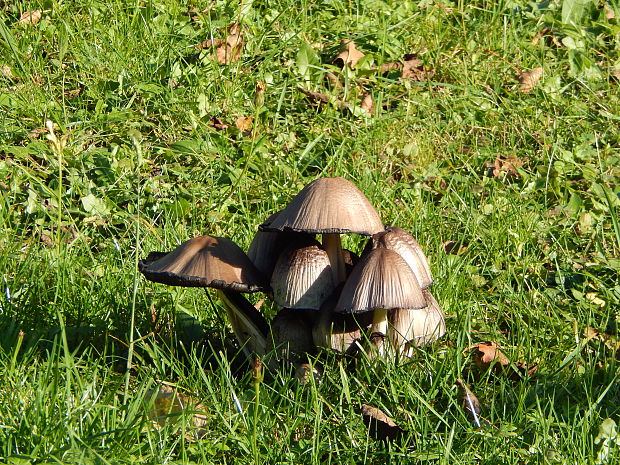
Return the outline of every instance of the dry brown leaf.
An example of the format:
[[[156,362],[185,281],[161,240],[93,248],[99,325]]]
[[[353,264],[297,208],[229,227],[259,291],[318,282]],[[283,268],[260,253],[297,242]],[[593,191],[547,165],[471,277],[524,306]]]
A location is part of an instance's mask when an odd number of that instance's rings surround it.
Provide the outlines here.
[[[208,422],[208,419],[204,405],[192,397],[178,393],[177,390],[166,385],[162,385],[156,390],[147,391],[146,401],[154,401],[151,409],[148,413],[149,418],[153,421],[154,426],[159,429],[163,427],[168,423],[174,422],[178,420],[184,411],[192,414],[191,421],[191,425],[197,429],[191,434],[187,433],[186,438],[190,440],[198,439],[202,437],[206,434],[205,428]]]
[[[68,99],[72,99],[76,97],[81,93],[82,89],[83,88],[77,88],[75,89],[66,91],[64,94]]]
[[[248,132],[251,129],[253,121],[253,116],[243,117],[245,116],[240,116],[240,117],[236,119],[235,124],[238,130],[244,133]]]
[[[473,349],[473,358],[474,364],[484,371],[488,370],[492,365],[502,367],[510,364],[509,360],[494,342],[486,342],[473,345],[465,350],[469,350]]]
[[[613,67],[611,71],[612,76],[619,80],[620,80],[620,67]]]
[[[405,54],[403,62],[403,67],[401,73],[401,78],[408,79],[421,82],[426,81],[432,78],[435,74],[434,70],[425,68],[422,64],[422,61],[414,54]]]
[[[373,68],[373,69],[378,71],[379,73],[384,74],[390,71],[396,70],[400,70],[404,67],[402,63],[394,62],[389,62],[380,65],[377,67]]]
[[[478,399],[463,380],[459,378],[455,381],[459,389],[459,393],[461,396],[462,404],[464,409],[473,422],[475,423],[477,427],[481,426],[480,420],[480,416],[481,408],[480,403]]]
[[[344,68],[348,64],[353,70],[358,61],[366,55],[357,49],[354,41],[347,39],[341,41],[341,49],[339,54],[334,58],[333,63],[339,67]]]
[[[367,427],[370,435],[374,440],[392,440],[403,434],[405,431],[399,426],[388,416],[384,412],[377,408],[363,403],[362,408],[362,415],[364,423]]]
[[[504,174],[508,177],[512,177],[516,178],[520,176],[519,175],[517,168],[523,166],[523,161],[516,157],[510,156],[506,158],[502,156],[498,156],[492,165],[488,165],[489,169],[489,176],[494,177],[502,177]]]
[[[605,18],[609,20],[614,19],[615,19],[616,16],[614,11],[612,7],[607,3],[605,3],[604,8],[604,10]]]
[[[320,384],[322,376],[322,371],[319,367],[306,362],[301,363],[297,363],[295,367],[295,378],[302,384],[308,384],[313,378],[316,385]]]
[[[42,10],[30,10],[32,11],[27,11],[22,14],[19,19],[16,23],[16,25],[22,25],[37,24],[40,20],[42,16]]]
[[[540,31],[532,38],[531,42],[533,45],[537,45],[541,38],[548,34],[551,31],[547,28],[545,28]]]
[[[9,81],[15,82],[18,80],[13,74],[11,69],[8,65],[4,65],[0,67],[0,77],[1,77]]]
[[[529,71],[523,72],[519,75],[518,80],[520,84],[519,88],[522,93],[528,93],[532,91],[536,86],[542,77],[543,75],[543,67],[537,67]]]
[[[229,126],[229,125],[223,122],[219,117],[215,116],[211,116],[209,123],[209,126],[213,127],[217,130],[226,130]]]
[[[374,102],[370,93],[366,93],[362,95],[361,100],[360,107],[364,110],[371,114],[374,114]]]
[[[226,39],[209,39],[200,43],[195,47],[199,50],[210,48],[214,48],[215,49],[211,55],[211,57],[221,64],[230,64],[238,60],[241,54],[241,51],[244,44],[240,25],[237,23],[233,23],[228,29],[228,35]]]

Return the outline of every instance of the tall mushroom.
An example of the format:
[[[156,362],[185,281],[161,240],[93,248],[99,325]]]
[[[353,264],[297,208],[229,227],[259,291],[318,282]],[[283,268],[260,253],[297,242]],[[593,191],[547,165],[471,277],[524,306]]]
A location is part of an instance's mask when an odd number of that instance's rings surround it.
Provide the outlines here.
[[[340,237],[344,233],[355,233],[365,235],[371,235],[384,230],[383,225],[377,212],[362,192],[354,184],[343,178],[336,177],[332,178],[319,178],[304,187],[275,218],[258,226],[261,231],[284,231],[303,232],[323,235],[323,245],[329,257],[335,282],[339,283],[344,281],[346,277]]]
[[[264,318],[240,293],[263,291],[268,287],[261,275],[241,249],[229,239],[205,235],[188,240],[169,253],[153,252],[138,264],[140,272],[150,281],[176,286],[193,287],[209,287],[218,289],[226,310],[228,319],[245,354],[251,360],[253,352],[262,356],[266,351],[268,325]]]

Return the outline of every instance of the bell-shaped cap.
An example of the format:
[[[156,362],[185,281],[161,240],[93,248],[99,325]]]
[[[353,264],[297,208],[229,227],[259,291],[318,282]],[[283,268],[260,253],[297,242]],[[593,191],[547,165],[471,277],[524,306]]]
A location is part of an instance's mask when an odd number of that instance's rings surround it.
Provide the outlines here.
[[[224,238],[205,235],[197,237],[185,242],[169,253],[153,252],[144,260],[140,261],[138,265],[140,272],[150,281],[176,286],[195,287],[211,287],[219,289],[228,289],[240,292],[256,292],[267,288],[265,281],[244,252],[231,240]]]
[[[423,291],[428,306],[422,309],[395,309],[389,312],[388,318],[389,322],[389,336],[392,346],[398,349],[401,354],[409,355],[407,347],[415,347],[427,344],[443,336],[446,331],[445,323],[440,306],[428,290]]]
[[[363,193],[352,182],[340,177],[317,179],[306,186],[294,197],[287,207],[278,214],[276,218],[259,226],[260,230],[305,232],[320,234],[328,234],[355,233],[365,235],[371,235],[383,230],[383,225],[377,212]]]
[[[389,310],[397,308],[407,308],[411,309],[422,308],[427,305],[416,277],[412,270],[402,257],[396,252],[383,248],[378,248],[369,252],[357,263],[345,284],[334,311],[341,313],[353,313],[364,312],[379,309]]]
[[[334,281],[329,258],[326,252],[317,244],[296,249],[288,249],[282,252],[274,268],[271,280],[274,301],[283,307],[299,309],[318,310],[337,285]]]
[[[384,231],[372,236],[372,248],[384,248],[392,250],[396,252],[404,259],[414,272],[422,289],[429,287],[433,281],[429,264],[427,259],[420,245],[411,234],[399,227],[389,227]]]

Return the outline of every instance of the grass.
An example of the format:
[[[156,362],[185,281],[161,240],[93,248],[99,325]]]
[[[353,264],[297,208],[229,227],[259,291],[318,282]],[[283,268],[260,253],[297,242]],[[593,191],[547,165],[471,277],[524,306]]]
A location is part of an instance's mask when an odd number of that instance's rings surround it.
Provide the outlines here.
[[[598,435],[606,418],[619,422],[618,331],[620,301],[619,92],[620,47],[618,2],[426,2],[360,1],[189,2],[189,6],[172,0],[1,2],[0,153],[0,269],[3,291],[0,308],[0,463],[482,463],[619,463],[618,437]],[[136,262],[151,250],[168,250],[190,237],[204,233],[229,237],[246,249],[257,226],[315,177],[340,175],[354,181],[382,214],[383,221],[412,231],[428,253],[436,282],[432,290],[447,315],[448,337],[419,351],[412,360],[382,361],[359,360],[354,366],[329,354],[323,358],[325,372],[320,383],[299,384],[285,368],[257,386],[233,343],[218,306],[199,290],[166,287],[147,282],[137,273]],[[157,429],[152,424],[152,391],[163,381],[200,402],[205,412],[204,437],[196,441],[191,408]],[[499,343],[512,362],[538,363],[538,372],[517,382],[505,374],[476,370],[467,347],[487,340]],[[387,411],[407,433],[390,444],[371,440],[359,412],[362,403]],[[239,59],[223,65],[213,58],[213,48],[195,49],[206,38],[224,38],[235,21],[242,25],[243,43]],[[399,61],[415,52],[431,78],[419,82],[373,71],[375,65]],[[482,403],[483,426],[477,429],[466,416],[454,382],[463,376]],[[342,71],[332,64],[341,39],[352,39],[366,56],[355,69]],[[518,74],[542,66],[544,75],[529,94],[519,91]],[[335,104],[316,106],[298,91],[298,86],[350,104],[344,111]],[[23,11],[43,10],[38,24],[17,24]],[[375,105],[373,115],[360,108],[359,95],[369,92]],[[345,237],[345,245],[360,251],[362,238]],[[53,121],[56,144],[48,138],[47,121]],[[457,243],[447,254],[446,241]],[[264,96],[255,89],[266,82]]]

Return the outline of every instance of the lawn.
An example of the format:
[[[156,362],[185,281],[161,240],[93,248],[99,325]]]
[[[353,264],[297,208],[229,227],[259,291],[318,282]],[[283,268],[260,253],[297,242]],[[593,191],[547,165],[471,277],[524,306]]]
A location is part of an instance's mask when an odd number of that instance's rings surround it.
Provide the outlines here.
[[[301,0],[223,2],[218,0],[18,0],[0,5],[0,463],[160,464],[187,463],[266,463],[620,464],[620,220],[620,5],[617,0],[485,1]],[[310,360],[324,371],[319,379],[300,382],[287,364],[260,378],[237,347],[214,293],[148,282],[136,266],[151,251],[167,251],[201,234],[229,237],[246,250],[259,224],[286,205],[305,184],[322,176],[342,176],[357,184],[379,212],[384,223],[411,231],[428,255],[435,281],[431,289],[446,315],[447,335],[439,341],[416,350],[412,358],[345,358],[325,352]],[[402,430],[391,441],[376,440],[360,413],[365,404],[384,410]],[[469,414],[458,380],[462,379],[481,403],[479,426]],[[484,343],[496,343],[504,356],[489,365],[483,358]],[[345,247],[361,253],[366,238],[347,234]],[[267,300],[259,309],[270,319],[279,309]]]

